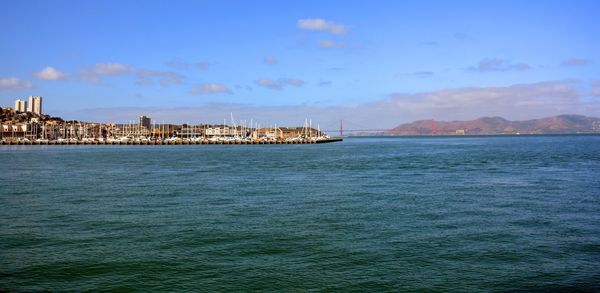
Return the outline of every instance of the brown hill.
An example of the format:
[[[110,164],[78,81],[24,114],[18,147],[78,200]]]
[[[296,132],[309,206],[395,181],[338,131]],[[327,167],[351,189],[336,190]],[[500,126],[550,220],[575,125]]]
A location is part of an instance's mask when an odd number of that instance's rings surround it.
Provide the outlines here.
[[[500,117],[484,117],[468,121],[442,121],[422,120],[400,125],[387,132],[387,134],[394,135],[410,135],[453,134],[483,135],[496,134],[542,134],[565,133],[600,133],[600,118],[581,116],[583,115],[562,115],[545,118],[521,121],[510,121]]]

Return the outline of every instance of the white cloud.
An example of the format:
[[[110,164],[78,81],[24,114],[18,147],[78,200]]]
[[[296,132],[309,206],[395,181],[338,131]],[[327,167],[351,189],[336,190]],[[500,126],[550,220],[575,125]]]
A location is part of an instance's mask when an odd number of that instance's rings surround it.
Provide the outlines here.
[[[35,73],[35,77],[42,80],[60,80],[65,78],[67,74],[59,71],[52,67],[48,66],[49,67],[46,67],[40,71]]]
[[[204,94],[202,95],[211,94],[232,94],[231,90],[225,85],[218,83],[204,83],[191,89],[190,92],[194,94]]]
[[[333,34],[345,34],[348,32],[346,27],[344,25],[335,23],[333,22],[318,18],[313,19],[302,19],[298,20],[297,24],[297,28],[309,30],[322,31],[327,32]]]
[[[10,78],[4,78],[0,79],[0,90],[21,89],[31,88],[32,86],[31,82],[29,81],[21,80],[17,78],[13,77],[8,77]]]
[[[321,40],[320,42],[319,40],[318,46],[321,48],[327,48],[325,49],[334,48],[341,48],[346,47],[346,43],[342,42],[338,42],[333,40]]]
[[[531,69],[531,66],[525,63],[512,63],[509,61],[500,59],[492,58],[488,58],[481,60],[477,66],[473,66],[468,69],[474,71],[482,72],[501,71],[508,71],[513,70],[520,71],[527,70]]]
[[[274,80],[267,78],[261,78],[259,79],[254,81],[255,84],[259,86],[269,88],[275,90],[279,90],[283,89],[284,86],[288,86],[300,87],[304,85],[304,81],[297,79],[284,79]]]
[[[263,61],[267,64],[273,65],[278,64],[278,59],[274,56],[266,56]]]

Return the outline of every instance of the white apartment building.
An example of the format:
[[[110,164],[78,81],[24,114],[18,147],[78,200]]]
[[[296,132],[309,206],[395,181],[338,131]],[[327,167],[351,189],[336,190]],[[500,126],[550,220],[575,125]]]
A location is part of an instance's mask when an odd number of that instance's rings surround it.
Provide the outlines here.
[[[14,110],[14,111],[21,112],[26,112],[27,110],[27,102],[23,100],[19,99],[17,99],[16,101],[15,99]]]
[[[205,132],[206,136],[212,137],[213,136],[233,136],[235,132],[235,129],[225,125],[213,125],[207,128],[206,128]]]
[[[42,97],[40,96],[30,96],[29,99],[28,112],[37,113],[35,114],[41,115],[42,113]]]

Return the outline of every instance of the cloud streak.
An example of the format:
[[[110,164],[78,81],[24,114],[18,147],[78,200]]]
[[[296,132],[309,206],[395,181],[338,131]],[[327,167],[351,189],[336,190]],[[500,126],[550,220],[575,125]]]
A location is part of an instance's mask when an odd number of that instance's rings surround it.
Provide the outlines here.
[[[571,58],[566,60],[560,65],[565,66],[583,66],[589,64],[590,62],[589,60],[580,58]]]
[[[433,76],[434,74],[434,72],[430,71],[417,71],[412,74],[418,77],[426,77]]]
[[[423,41],[418,43],[420,44],[418,45],[423,46],[436,47],[440,46],[440,43],[436,41]]]
[[[283,79],[275,80],[267,78],[261,78],[254,81],[255,85],[267,88],[274,90],[281,90],[286,86],[290,86],[299,87],[304,86],[305,82],[299,79]]]
[[[120,63],[99,63],[80,72],[78,76],[80,80],[100,85],[108,85],[102,81],[106,77],[134,75],[136,79],[136,84],[141,85],[151,85],[157,82],[162,86],[165,87],[182,83],[184,78],[185,77],[173,71],[164,71],[148,69],[137,69],[128,65]],[[47,74],[50,76],[53,74]],[[179,68],[184,68],[180,66]]]
[[[210,64],[206,62],[199,62],[194,64],[194,67],[199,70],[205,70],[209,68]]]
[[[195,87],[190,90],[190,93],[195,94],[205,95],[216,94],[232,94],[232,91],[225,85],[218,83],[204,83]]]
[[[167,61],[167,66],[171,67],[172,68],[181,70],[185,70],[189,69],[190,65],[187,63],[179,59],[173,59],[168,62]]]
[[[281,82],[287,85],[293,86],[296,87],[300,87],[304,85],[304,81],[297,79],[285,79],[281,81]]]
[[[187,70],[191,68],[194,68],[200,70],[204,70],[208,69],[209,65],[209,63],[205,62],[189,63],[184,61],[180,59],[173,59],[166,63],[168,64],[166,65],[174,69],[181,70]]]
[[[263,60],[265,64],[273,65],[278,64],[278,59],[274,56],[266,56]]]
[[[458,40],[463,42],[470,41],[474,41],[475,39],[469,35],[465,33],[456,33],[452,36],[454,36],[454,38]]]
[[[321,87],[327,87],[332,85],[332,81],[328,80],[321,80],[323,81],[319,81],[317,85]]]
[[[15,77],[7,77],[9,78],[4,78],[0,79],[0,90],[11,90],[24,89],[31,88],[32,86],[31,81],[21,80]]]
[[[297,27],[301,29],[307,30],[318,31],[326,32],[332,34],[340,35],[348,33],[347,29],[344,25],[336,23],[319,18],[313,18],[311,19],[301,19],[297,21]]]
[[[94,67],[93,71],[95,74],[102,75],[117,75],[126,73],[130,72],[134,69],[133,68],[127,65],[122,64],[118,63],[107,63],[103,64],[96,64]]]
[[[500,59],[492,58],[487,58],[480,61],[478,65],[470,67],[469,66],[469,70],[473,71],[482,72],[492,72],[497,71],[495,72],[514,71],[522,71],[531,69],[531,66],[525,63],[512,63],[509,61]]]
[[[332,40],[321,40],[320,42],[319,40],[318,46],[321,48],[327,49],[336,48],[342,48],[347,46],[345,42],[341,42]]]
[[[101,83],[101,78],[109,76],[115,76],[128,74],[134,71],[134,68],[124,64],[118,63],[100,63],[95,65],[91,68],[87,69],[83,71],[79,74],[79,78],[83,81],[94,83]]]
[[[137,84],[148,85],[154,83],[153,79],[157,79],[161,86],[166,87],[175,84],[181,84],[184,77],[174,72],[170,71],[159,71],[144,69],[146,70],[139,70],[136,74],[139,79]]]
[[[595,80],[597,81],[593,81],[591,85],[591,95],[594,96],[600,96],[600,80]]]

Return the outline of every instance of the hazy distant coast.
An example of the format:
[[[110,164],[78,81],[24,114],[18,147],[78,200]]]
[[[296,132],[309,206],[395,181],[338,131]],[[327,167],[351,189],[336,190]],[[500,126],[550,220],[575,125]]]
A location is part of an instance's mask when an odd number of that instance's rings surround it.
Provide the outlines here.
[[[587,133],[600,133],[600,118],[577,115],[561,115],[543,118],[519,121],[510,121],[500,117],[484,117],[473,120],[463,121],[449,121],[421,120],[399,125],[383,133],[385,135],[403,135],[407,136],[416,135],[498,135],[521,134],[564,134]]]

